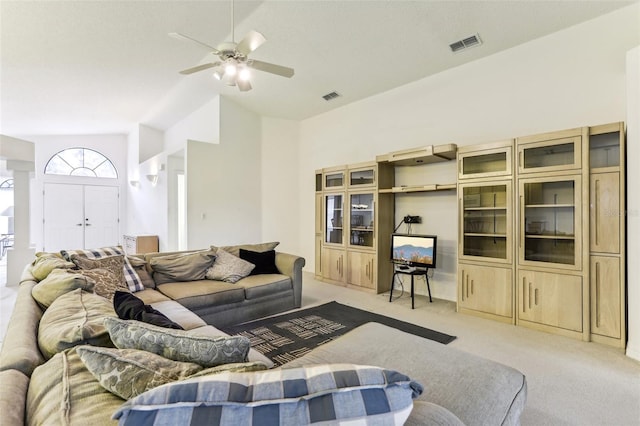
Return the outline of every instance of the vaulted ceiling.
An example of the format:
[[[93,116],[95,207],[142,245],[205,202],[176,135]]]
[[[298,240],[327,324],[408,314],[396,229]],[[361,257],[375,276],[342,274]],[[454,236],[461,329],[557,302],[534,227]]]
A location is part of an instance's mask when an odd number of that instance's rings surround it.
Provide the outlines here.
[[[177,71],[214,59],[197,45],[168,37],[169,32],[180,32],[214,46],[231,38],[231,1],[0,1],[0,133],[8,135],[128,133],[137,122],[164,130],[220,93],[261,115],[301,120],[518,45],[618,9],[637,1],[426,1],[387,0],[383,1],[276,0],[254,1],[237,0],[235,4],[235,41],[252,29],[263,33],[268,40],[250,57],[295,68],[295,75],[290,79],[259,72],[252,77],[253,90],[243,93],[212,78],[210,71],[184,76]],[[477,33],[484,44],[458,53],[452,53],[449,44]],[[342,95],[328,103],[322,96],[334,90]]]

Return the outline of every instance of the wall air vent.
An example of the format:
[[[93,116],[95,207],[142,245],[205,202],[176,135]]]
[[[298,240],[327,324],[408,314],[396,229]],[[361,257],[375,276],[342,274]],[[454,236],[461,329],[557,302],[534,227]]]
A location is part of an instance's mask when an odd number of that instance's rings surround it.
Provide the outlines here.
[[[471,36],[455,42],[449,45],[451,49],[454,53],[482,44],[482,40],[480,38],[478,34],[476,34]]]
[[[341,96],[340,94],[334,91],[332,92],[331,92],[322,96],[324,100],[329,101]]]

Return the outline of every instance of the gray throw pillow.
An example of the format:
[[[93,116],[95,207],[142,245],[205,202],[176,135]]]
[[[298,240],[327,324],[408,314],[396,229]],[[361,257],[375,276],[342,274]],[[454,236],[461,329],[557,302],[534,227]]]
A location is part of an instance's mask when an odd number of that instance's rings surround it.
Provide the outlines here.
[[[235,283],[241,279],[249,275],[255,267],[255,265],[240,258],[228,253],[222,249],[218,249],[216,259],[211,267],[206,271],[205,275],[206,279]]]
[[[172,281],[195,281],[205,279],[205,274],[207,270],[212,264],[216,257],[213,251],[202,251],[193,253],[162,256],[157,256],[150,259],[150,265],[154,272],[162,275],[164,279]],[[156,284],[161,284],[157,280]]]
[[[229,336],[213,338],[195,335],[183,330],[170,329],[132,320],[122,320],[118,318],[105,318],[104,323],[115,346],[120,349],[137,349],[147,351],[176,361],[196,363],[204,367],[212,367],[222,364],[246,362],[251,343],[248,338],[241,336]]]
[[[76,351],[87,368],[105,389],[126,400],[134,397],[155,387],[191,376],[204,369],[198,364],[174,361],[146,351],[131,349],[119,349],[88,346],[77,346]]]

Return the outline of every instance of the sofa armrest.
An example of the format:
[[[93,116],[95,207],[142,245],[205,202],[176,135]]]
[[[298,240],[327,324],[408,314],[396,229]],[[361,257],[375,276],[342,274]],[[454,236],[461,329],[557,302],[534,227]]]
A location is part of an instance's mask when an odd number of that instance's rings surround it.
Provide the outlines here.
[[[301,307],[302,285],[302,269],[305,265],[305,259],[301,257],[294,255],[281,252],[276,252],[275,261],[276,266],[281,274],[289,276],[291,278],[294,292],[295,307]]]
[[[19,371],[11,369],[0,372],[0,382],[2,385],[0,388],[0,413],[2,413],[2,424],[17,426],[25,424],[25,416],[26,400],[29,383],[29,378]]]
[[[24,281],[19,287],[16,301],[3,342],[2,349],[0,353],[0,371],[15,369],[30,377],[34,369],[45,361],[39,349],[37,340],[39,324],[43,311],[31,295],[32,288],[36,285],[35,281]]]

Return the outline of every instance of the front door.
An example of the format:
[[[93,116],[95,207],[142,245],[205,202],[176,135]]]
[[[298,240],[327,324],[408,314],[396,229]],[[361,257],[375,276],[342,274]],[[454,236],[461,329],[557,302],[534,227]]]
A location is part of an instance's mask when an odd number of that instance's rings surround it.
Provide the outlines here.
[[[95,248],[107,246],[117,245],[119,238],[119,207],[118,203],[119,191],[117,187],[85,185],[57,184],[44,184],[44,250],[51,252],[67,249]]]

